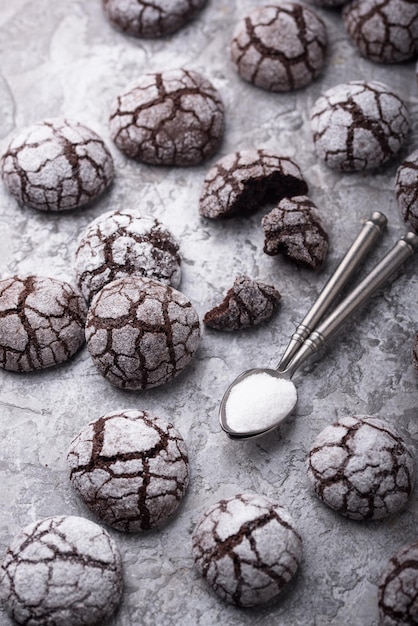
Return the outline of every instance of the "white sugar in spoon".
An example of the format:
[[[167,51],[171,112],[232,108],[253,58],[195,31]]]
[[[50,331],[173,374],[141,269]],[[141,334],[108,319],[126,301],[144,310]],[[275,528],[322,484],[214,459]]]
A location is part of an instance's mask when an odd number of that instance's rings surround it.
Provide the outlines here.
[[[235,379],[223,396],[220,407],[219,418],[222,429],[233,439],[242,439],[264,435],[278,426],[293,410],[297,400],[296,388],[291,379],[296,370],[336,332],[347,318],[351,316],[418,248],[418,237],[413,232],[409,232],[397,242],[391,250],[344,300],[336,307],[334,311],[315,328],[314,327],[327,308],[373,244],[386,222],[386,218],[381,213],[374,213],[365,225],[315,303],[293,336],[283,358],[276,369],[258,368],[247,370]]]

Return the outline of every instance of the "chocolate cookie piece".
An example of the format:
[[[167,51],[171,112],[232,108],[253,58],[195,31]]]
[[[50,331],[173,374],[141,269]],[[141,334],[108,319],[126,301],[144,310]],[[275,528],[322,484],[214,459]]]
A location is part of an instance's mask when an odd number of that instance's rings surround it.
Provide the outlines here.
[[[378,418],[353,416],[342,418],[324,429],[315,439],[310,448],[307,465],[308,480],[314,492],[320,500],[346,517],[359,520],[368,519],[380,519],[399,511],[405,506],[412,491],[414,480],[414,454],[394,428]]]
[[[374,168],[384,163],[397,153],[406,140],[409,130],[409,114],[406,106],[400,97],[386,84],[375,81],[353,81],[335,86],[324,93],[313,106],[310,117],[314,143],[318,157],[333,169],[341,171],[356,171]]]
[[[104,11],[111,23],[119,29],[130,35],[146,38],[159,38],[175,32],[181,28],[188,22],[193,19],[206,3],[206,0],[155,0],[151,3],[144,0],[103,0]]]
[[[244,607],[254,606],[266,602],[279,594],[296,572],[302,557],[302,540],[290,515],[280,504],[264,496],[252,494],[239,494],[229,499],[220,501],[208,509],[197,524],[192,535],[192,550],[196,568],[214,591],[223,599],[233,604]]]
[[[414,340],[412,354],[412,358],[413,364],[417,372],[418,372],[418,333],[417,333]]]
[[[88,313],[86,325],[86,336],[88,348],[95,364],[103,376],[117,387],[128,389],[146,389],[166,383],[179,374],[191,360],[198,346],[200,339],[200,327],[198,315],[187,297],[175,289],[152,280],[135,276],[129,276],[109,283],[94,297]]]
[[[22,131],[13,138],[2,157],[0,165],[2,179],[9,192],[21,203],[42,211],[62,211],[81,207],[94,200],[111,184],[114,174],[113,159],[102,139],[92,130],[77,122],[58,118],[52,118],[37,123]]]
[[[141,215],[135,210],[126,209],[104,213],[90,223],[80,237],[75,256],[75,270],[78,288],[88,302],[103,286],[116,279],[131,275],[138,275],[177,287],[180,281],[181,271],[181,261],[179,253],[179,246],[170,232],[154,217],[147,215]]]
[[[110,118],[110,132],[117,147],[129,157],[151,164],[189,166],[198,164],[213,154],[221,142],[224,129],[224,107],[218,92],[209,81],[197,72],[183,69],[174,69],[161,72],[145,74],[138,81],[119,96],[112,107]]]
[[[265,235],[264,252],[270,255],[283,254],[293,261],[305,267],[316,269],[324,262],[328,251],[328,236],[325,230],[319,213],[315,204],[306,196],[296,196],[292,198],[285,198],[269,213],[262,220],[262,225]]]
[[[114,612],[120,602],[123,586],[121,557],[117,545],[107,532],[95,523],[81,517],[71,516],[54,516],[29,524],[14,539],[8,548],[0,570],[0,597],[6,611],[18,624],[36,626],[54,626],[58,624],[76,626],[88,626],[99,625]]]
[[[411,153],[399,167],[396,174],[395,188],[398,204],[404,221],[408,223],[415,232],[418,232],[418,149]]]
[[[84,344],[84,327],[87,311],[84,299],[66,282],[51,278],[31,275],[22,277],[16,275],[0,281],[0,368],[17,372],[24,372],[46,368],[63,362],[70,358]]]
[[[201,215],[212,219],[250,214],[255,212],[267,203],[276,202],[283,198],[307,193],[308,187],[298,165],[290,158],[281,156],[267,149],[249,149],[229,154],[221,158],[211,167],[206,176],[202,188],[199,204],[199,210]]]
[[[363,56],[375,62],[382,63],[396,63],[413,59],[418,53],[418,3],[414,0],[353,0],[343,10],[342,16],[345,27],[353,42]]]
[[[206,325],[212,328],[219,330],[231,331],[260,324],[268,320],[277,309],[281,296],[279,292],[272,286],[259,281],[256,281],[246,276],[237,276],[231,289],[229,289],[222,303],[210,310],[206,313],[203,320]]]
[[[418,542],[413,542],[402,547],[396,554],[391,557],[380,578],[378,592],[379,626],[398,626],[418,623]]]
[[[138,410],[125,410],[111,412],[89,423],[71,442],[67,458],[70,469],[70,481],[90,510],[106,523],[118,530],[132,532],[147,530],[163,523],[176,511],[186,491],[189,481],[189,465],[186,445],[180,433],[167,421]]]
[[[325,24],[313,10],[297,2],[282,2],[278,5],[269,4],[256,8],[236,25],[230,48],[230,57],[239,75],[248,82],[267,90],[275,92],[286,92],[306,86],[318,76],[325,63],[327,44],[327,34]]]

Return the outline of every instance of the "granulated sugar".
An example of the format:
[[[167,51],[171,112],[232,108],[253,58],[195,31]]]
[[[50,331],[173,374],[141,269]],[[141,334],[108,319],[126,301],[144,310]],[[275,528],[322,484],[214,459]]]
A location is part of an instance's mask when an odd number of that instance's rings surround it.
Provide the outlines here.
[[[295,385],[288,379],[276,377],[266,372],[257,372],[246,377],[232,388],[227,400],[225,410],[226,423],[230,429],[238,433],[245,433],[266,430],[276,425],[290,413],[296,404],[297,396]]]

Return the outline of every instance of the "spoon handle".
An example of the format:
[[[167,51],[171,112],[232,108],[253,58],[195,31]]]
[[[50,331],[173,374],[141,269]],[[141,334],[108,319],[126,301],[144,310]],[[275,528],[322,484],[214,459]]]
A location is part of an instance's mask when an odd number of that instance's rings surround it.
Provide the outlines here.
[[[332,303],[369,252],[373,247],[377,239],[382,233],[387,223],[387,217],[376,210],[364,224],[362,229],[341,261],[336,270],[325,285],[316,301],[303,320],[298,326],[290,341],[280,362],[277,367],[278,371],[284,371],[296,353],[317,325]]]
[[[352,292],[345,297],[335,309],[310,335],[304,342],[302,346],[290,362],[286,370],[290,378],[307,358],[321,347],[360,306],[367,301],[370,296],[411,256],[418,250],[418,237],[414,232],[409,232],[401,238],[387,254],[357,286]]]

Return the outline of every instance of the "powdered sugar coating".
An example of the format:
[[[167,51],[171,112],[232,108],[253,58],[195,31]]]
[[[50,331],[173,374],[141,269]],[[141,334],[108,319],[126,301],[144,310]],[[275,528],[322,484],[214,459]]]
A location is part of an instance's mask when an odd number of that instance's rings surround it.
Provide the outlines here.
[[[270,91],[285,92],[306,86],[316,78],[322,69],[325,62],[327,46],[327,34],[324,22],[313,10],[297,2],[285,2],[278,4],[267,4],[255,9],[238,23],[234,31],[230,49],[231,60],[240,76],[252,84]]]
[[[21,277],[16,275],[0,281],[0,368],[18,372],[24,372],[46,368],[64,362],[76,353],[84,343],[84,327],[87,311],[84,301],[69,283],[51,278],[32,275]]]
[[[203,322],[208,326],[220,330],[231,331],[260,324],[271,318],[278,306],[281,296],[275,287],[266,284],[260,281],[256,281],[246,276],[237,276],[231,289],[230,288],[221,304],[206,312]]]
[[[12,619],[25,626],[55,626],[60,623],[69,626],[88,626],[99,625],[114,612],[120,602],[123,584],[121,559],[117,545],[107,532],[96,524],[84,518],[72,516],[54,516],[29,524],[14,539],[8,548],[0,570],[0,596],[4,607]]]
[[[374,168],[384,163],[397,153],[406,140],[409,130],[409,113],[402,99],[386,84],[376,81],[353,81],[348,83],[340,84],[328,90],[317,100],[312,109],[310,117],[314,143],[318,157],[330,167],[340,171],[356,171]]]
[[[418,3],[414,0],[353,0],[344,9],[342,15],[345,28],[362,55],[375,62],[384,63],[396,63],[413,59],[418,53]]]
[[[224,108],[219,94],[210,81],[197,72],[183,69],[172,69],[161,72],[144,74],[130,87],[118,96],[112,108],[110,118],[110,130],[112,137],[118,148],[128,156],[150,164],[165,165],[196,165],[213,154],[220,144],[224,129]]]
[[[265,235],[264,252],[270,255],[283,254],[293,261],[305,267],[316,269],[324,262],[328,251],[328,236],[326,232],[319,212],[315,204],[306,196],[296,196],[292,198],[285,198],[269,213],[262,220],[262,225]]]
[[[114,169],[112,156],[101,138],[92,130],[77,122],[59,118],[53,118],[38,122],[20,132],[12,139],[1,160],[1,174],[8,191],[21,203],[36,209],[46,211],[62,211],[81,207],[94,200],[111,184],[114,176]]]
[[[414,480],[414,454],[394,428],[377,418],[355,416],[342,418],[324,429],[313,441],[308,455],[307,472],[309,483],[318,498],[340,513],[352,519],[381,519],[400,510],[405,506],[412,491]]]
[[[269,202],[277,202],[283,197],[303,194],[307,192],[308,188],[301,171],[299,167],[293,160],[266,149],[248,149],[228,154],[217,161],[209,170],[205,178],[202,188],[199,203],[199,211],[202,216],[213,219],[253,213]]]
[[[379,626],[398,626],[402,624],[418,624],[418,542],[413,542],[402,547],[396,554],[391,557],[380,578],[378,592],[378,602],[380,618]]]
[[[186,444],[178,431],[167,421],[138,410],[113,411],[89,423],[71,442],[67,457],[71,482],[86,504],[99,518],[114,528],[122,531],[135,532],[149,529],[165,522],[177,509],[189,483],[189,468]]]
[[[189,363],[198,347],[200,339],[200,325],[198,316],[189,299],[182,293],[170,287],[149,279],[134,276],[130,276],[113,281],[104,287],[93,299],[88,313],[86,325],[86,338],[88,347],[94,362],[103,376],[117,387],[129,389],[145,389],[166,383],[179,374]]]
[[[106,284],[124,276],[137,275],[156,280],[174,287],[179,285],[181,274],[181,261],[179,253],[179,246],[170,232],[154,217],[147,215],[141,215],[135,210],[126,209],[106,212],[91,222],[81,235],[75,255],[75,270],[78,288],[88,302]]]
[[[418,232],[418,150],[414,150],[403,162],[399,167],[396,174],[395,188],[398,205],[404,220],[413,228],[415,232]]]
[[[195,16],[198,12],[205,5],[207,0],[155,0],[151,3],[144,0],[103,0],[104,11],[110,21],[118,28],[130,35],[147,38],[158,38],[176,32]]]
[[[211,587],[223,599],[238,606],[247,607],[257,605],[268,601],[280,593],[296,572],[302,557],[302,540],[289,513],[278,503],[264,496],[252,494],[239,494],[229,499],[220,501],[208,509],[197,523],[192,536],[192,550],[196,568]]]

